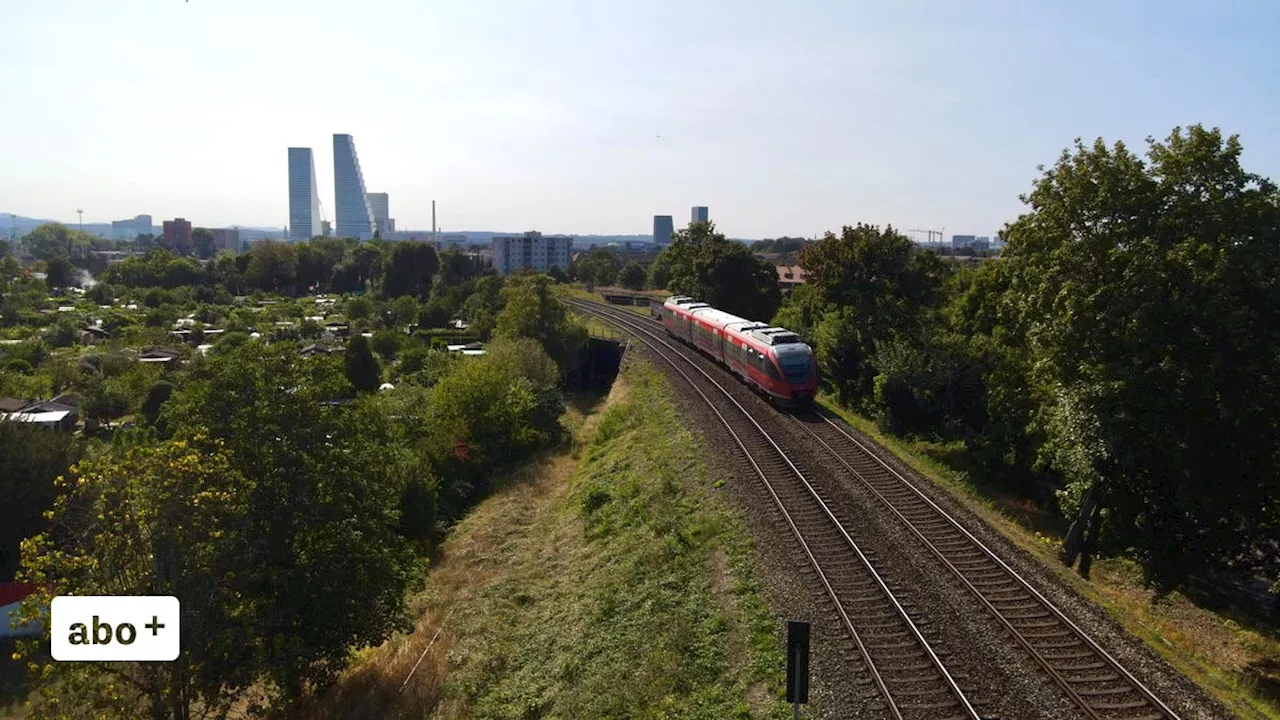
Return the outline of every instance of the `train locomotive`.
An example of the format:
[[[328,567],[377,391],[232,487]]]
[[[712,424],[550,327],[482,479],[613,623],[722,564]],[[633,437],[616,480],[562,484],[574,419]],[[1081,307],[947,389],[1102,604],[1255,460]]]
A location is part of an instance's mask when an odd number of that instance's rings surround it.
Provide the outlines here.
[[[812,349],[794,332],[757,321],[751,321],[717,309],[687,296],[673,296],[655,311],[669,334],[703,352],[738,376],[746,383],[780,406],[789,407],[806,406],[812,402],[818,387],[818,370]]]

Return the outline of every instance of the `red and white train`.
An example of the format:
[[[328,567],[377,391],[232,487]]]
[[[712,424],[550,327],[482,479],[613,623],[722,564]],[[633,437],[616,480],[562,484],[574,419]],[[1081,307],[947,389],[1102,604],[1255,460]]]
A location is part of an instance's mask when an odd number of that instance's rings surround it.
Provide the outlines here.
[[[812,401],[818,386],[818,370],[812,349],[794,332],[757,321],[751,321],[722,311],[686,296],[672,296],[656,311],[670,335],[702,351],[778,404],[785,406],[806,405]]]

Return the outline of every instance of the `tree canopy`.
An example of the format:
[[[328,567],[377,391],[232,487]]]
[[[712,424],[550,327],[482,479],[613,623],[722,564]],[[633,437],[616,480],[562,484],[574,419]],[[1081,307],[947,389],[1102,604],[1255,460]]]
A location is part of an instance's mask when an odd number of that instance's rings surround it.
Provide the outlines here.
[[[677,293],[689,295],[731,313],[753,320],[772,317],[777,310],[781,296],[775,269],[771,264],[755,258],[745,245],[729,240],[716,231],[713,223],[697,222],[676,233],[671,244],[654,264],[663,263],[668,273],[667,288]]]
[[[1045,439],[1040,458],[1058,470],[1069,484],[1062,497],[1070,509],[1080,508],[1076,535],[1088,528],[1111,548],[1135,547],[1150,578],[1164,589],[1178,585],[1188,573],[1211,566],[1269,566],[1270,573],[1280,572],[1276,543],[1280,533],[1280,406],[1280,195],[1273,183],[1241,168],[1239,139],[1197,125],[1158,141],[1149,138],[1146,163],[1121,143],[1077,143],[1038,179],[1024,201],[1030,209],[1003,231],[1009,286],[1001,297],[1002,316],[1036,361],[1028,370],[1042,401],[1034,420]]]

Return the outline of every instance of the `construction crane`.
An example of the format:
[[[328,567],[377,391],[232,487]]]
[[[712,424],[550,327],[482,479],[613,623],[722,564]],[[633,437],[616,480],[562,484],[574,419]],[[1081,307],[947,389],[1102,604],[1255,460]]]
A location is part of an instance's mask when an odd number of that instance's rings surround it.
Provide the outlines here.
[[[943,243],[945,228],[944,226],[941,230],[921,229],[910,229],[906,232],[921,233],[926,233],[928,240],[927,239],[928,244],[932,245],[934,235],[937,235],[939,244]]]

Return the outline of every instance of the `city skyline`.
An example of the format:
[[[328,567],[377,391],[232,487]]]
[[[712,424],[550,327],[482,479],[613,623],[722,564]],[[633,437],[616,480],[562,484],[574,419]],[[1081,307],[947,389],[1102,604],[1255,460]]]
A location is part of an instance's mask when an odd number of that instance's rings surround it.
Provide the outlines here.
[[[426,229],[435,198],[444,228],[537,228],[586,234],[645,233],[653,215],[701,202],[715,208],[718,228],[733,237],[809,236],[858,222],[994,234],[1024,208],[1017,198],[1074,138],[1120,140],[1142,153],[1145,139],[1197,121],[1241,134],[1246,168],[1280,177],[1280,140],[1269,130],[1280,82],[1269,75],[1267,29],[1280,25],[1280,5],[1249,0],[1229,4],[1165,3],[1156,14],[1140,6],[1083,2],[1059,6],[981,1],[960,7],[937,0],[888,4],[819,2],[768,7],[710,0],[692,7],[666,0],[629,8],[581,7],[559,0],[507,7],[484,2],[424,6],[404,0],[372,0],[373,10],[355,13],[337,0],[199,3],[61,1],[6,8],[6,42],[0,49],[0,94],[7,108],[0,145],[0,183],[4,210],[71,221],[82,207],[88,220],[106,222],[146,212],[157,218],[196,217],[205,225],[285,226],[290,213],[279,179],[279,147],[323,147],[335,126],[361,138],[362,171],[396,199],[397,225]],[[179,104],[227,109],[174,121],[171,115],[124,112],[120,97],[174,98]],[[322,37],[343,31],[344,53],[306,55],[261,37]],[[317,113],[314,98],[331,96],[335,85],[394,102],[397,112],[371,112],[359,103],[336,103]],[[545,47],[532,57],[490,52],[529,36]],[[146,45],[118,47],[117,37],[147,37]],[[332,179],[321,173],[319,194],[334,198]],[[432,28],[432,43],[418,43],[422,27]]]

